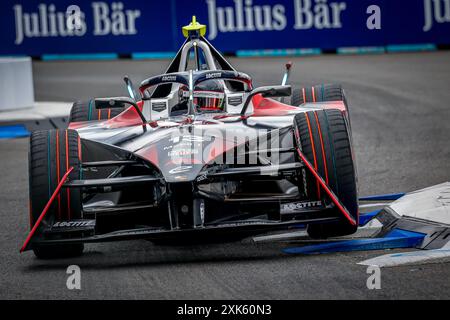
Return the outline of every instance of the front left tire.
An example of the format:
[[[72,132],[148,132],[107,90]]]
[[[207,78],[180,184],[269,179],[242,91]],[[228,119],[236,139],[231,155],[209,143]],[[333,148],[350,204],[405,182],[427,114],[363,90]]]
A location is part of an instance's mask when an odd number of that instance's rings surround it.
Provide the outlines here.
[[[30,211],[30,228],[33,227],[63,176],[71,166],[74,168],[68,177],[71,179],[80,179],[82,174],[81,169],[81,143],[78,134],[75,130],[65,129],[57,129],[59,130],[39,131],[32,132],[30,139],[29,160],[29,189]],[[41,228],[51,224],[57,221],[65,221],[77,219],[81,219],[82,216],[81,193],[79,189],[61,189],[59,195],[55,200],[47,213],[45,218],[41,223]],[[36,257],[46,259],[81,255],[84,248],[83,244],[76,244],[64,245],[60,244],[46,245],[32,244],[32,248]]]
[[[337,84],[322,84],[311,87],[304,87],[302,88],[298,87],[294,87],[292,91],[291,99],[290,104],[293,106],[299,106],[305,103],[325,102],[334,101],[343,101],[346,103],[345,93],[341,86]]]

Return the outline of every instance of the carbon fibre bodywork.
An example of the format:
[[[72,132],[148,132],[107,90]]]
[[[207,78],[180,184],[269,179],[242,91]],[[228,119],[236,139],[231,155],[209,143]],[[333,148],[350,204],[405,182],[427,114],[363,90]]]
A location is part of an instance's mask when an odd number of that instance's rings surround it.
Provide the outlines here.
[[[277,88],[253,89],[250,76],[237,72],[202,36],[185,42],[165,74],[142,81],[140,88],[141,99],[112,119],[69,123],[69,130],[75,130],[79,136],[80,178],[60,182],[60,189],[81,189],[81,219],[62,220],[43,212],[33,229],[23,248],[29,249],[37,245],[106,241],[142,238],[154,240],[164,238],[189,239],[206,236],[206,239],[221,239],[225,236],[241,237],[302,224],[334,222],[347,219],[350,224],[357,225],[357,217],[351,217],[336,195],[317,172],[317,165],[312,165],[304,156],[295,135],[294,116],[308,112],[322,110],[338,110],[346,117],[345,125],[350,132],[349,121],[345,101],[304,103],[300,106],[291,106],[271,97],[277,92]],[[196,81],[206,81],[213,78],[224,82],[227,111],[197,112],[192,104],[180,111],[177,93],[180,85],[189,85],[191,95]],[[194,47],[193,40],[202,44],[209,70],[185,72],[186,47]],[[318,200],[307,193],[306,171],[311,171],[326,192]]]

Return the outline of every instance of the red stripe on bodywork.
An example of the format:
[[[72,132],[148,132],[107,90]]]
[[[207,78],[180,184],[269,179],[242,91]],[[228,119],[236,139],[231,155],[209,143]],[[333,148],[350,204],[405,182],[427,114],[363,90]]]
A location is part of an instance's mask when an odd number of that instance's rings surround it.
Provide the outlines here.
[[[56,133],[56,161],[57,177],[57,181],[61,180],[60,179],[60,166],[59,141],[59,130],[57,130]],[[59,193],[58,196],[58,218],[61,219],[61,198]]]
[[[78,158],[81,163],[82,158],[81,153],[81,141],[79,135],[78,138],[78,143],[77,141],[78,145]]]
[[[318,168],[316,155],[315,148],[314,140],[311,127],[310,121],[307,113],[304,113],[306,119],[310,137],[310,141],[312,146],[313,155],[314,163],[314,167],[316,171]],[[317,183],[317,191],[318,199],[320,199],[320,187],[318,181]]]
[[[352,225],[357,225],[357,221],[355,220],[344,206],[340,201],[336,195],[325,182],[323,179],[313,167],[311,163],[307,160],[306,156],[302,153],[300,149],[297,147],[297,151],[304,164],[315,177],[316,179],[320,184],[331,199],[332,201],[341,212],[344,216],[351,224]]]
[[[328,172],[327,168],[327,164],[324,147],[323,138],[321,128],[316,110],[314,113],[316,121],[318,127],[319,135],[321,146],[323,160],[326,182],[328,185],[329,183]]]
[[[68,171],[69,167],[69,151],[68,134],[68,130],[65,130],[65,142],[66,160],[66,171]],[[70,190],[68,187],[66,191],[67,195],[67,215],[69,221],[71,216],[70,207]]]
[[[43,219],[47,213],[54,200],[59,193],[64,183],[73,169],[73,167],[71,167],[64,175],[62,179],[59,182],[55,190],[47,203],[39,217],[28,235],[23,245],[20,250],[20,252],[23,252],[27,247],[32,237],[36,231],[40,224]]]

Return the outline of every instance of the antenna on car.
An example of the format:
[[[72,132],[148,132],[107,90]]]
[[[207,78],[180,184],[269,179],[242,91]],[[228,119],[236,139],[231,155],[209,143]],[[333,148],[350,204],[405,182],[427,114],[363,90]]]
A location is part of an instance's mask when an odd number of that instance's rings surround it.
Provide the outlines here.
[[[285,72],[282,81],[281,85],[286,85],[289,79],[290,73],[291,68],[293,63],[290,60],[289,62],[285,64]]]
[[[285,64],[285,73],[284,73],[281,85],[283,86],[287,85],[290,76],[290,72],[293,64],[290,60],[289,62]],[[285,102],[285,98],[283,97],[281,97],[280,100],[281,103],[283,103]]]

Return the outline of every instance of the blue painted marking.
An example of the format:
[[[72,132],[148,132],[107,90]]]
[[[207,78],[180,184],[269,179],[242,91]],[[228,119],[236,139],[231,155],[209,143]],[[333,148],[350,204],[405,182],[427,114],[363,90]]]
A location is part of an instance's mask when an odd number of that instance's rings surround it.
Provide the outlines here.
[[[393,193],[391,194],[375,195],[371,196],[367,196],[359,198],[360,201],[371,201],[396,200],[404,196],[406,194],[404,193]]]
[[[388,45],[386,48],[387,52],[406,52],[425,51],[433,51],[437,50],[437,46],[434,44],[404,44],[400,45]]]
[[[425,234],[398,229],[394,229],[383,238],[359,239],[325,243],[300,247],[296,247],[283,249],[283,252],[290,254],[317,254],[321,253],[344,252],[354,251],[387,249],[400,248],[408,248],[415,247],[421,244],[425,236]]]
[[[30,135],[30,132],[26,129],[24,125],[11,125],[9,126],[0,126],[0,139],[15,138],[26,137]]]
[[[318,48],[309,48],[307,49],[276,49],[254,50],[240,50],[236,51],[236,57],[271,57],[294,56],[317,55],[322,54],[322,50]]]
[[[45,61],[66,60],[111,60],[118,59],[118,54],[114,53],[88,53],[84,54],[46,54],[42,55],[41,59]]]
[[[142,52],[140,53],[132,53],[132,59],[138,60],[143,59],[163,59],[174,58],[176,54],[175,52]]]
[[[366,224],[376,216],[381,210],[382,209],[378,210],[377,210],[362,214],[360,214],[359,221],[359,226],[363,226]]]
[[[337,54],[380,54],[385,53],[385,48],[383,47],[340,47],[342,48],[337,48]]]

